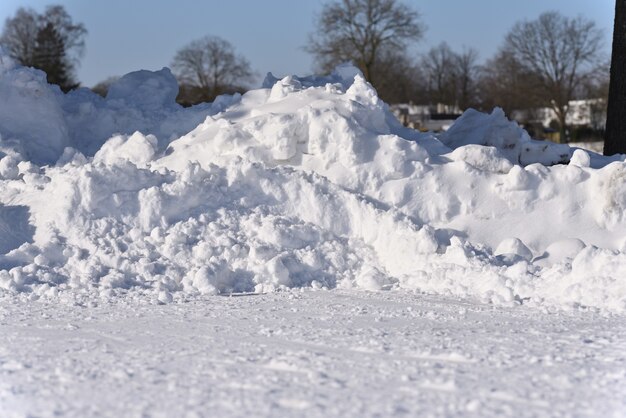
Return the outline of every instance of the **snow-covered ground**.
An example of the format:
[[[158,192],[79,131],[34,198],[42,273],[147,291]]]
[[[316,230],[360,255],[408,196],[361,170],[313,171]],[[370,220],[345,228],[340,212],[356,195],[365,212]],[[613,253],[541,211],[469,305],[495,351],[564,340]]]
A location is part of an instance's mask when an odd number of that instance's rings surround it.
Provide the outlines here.
[[[624,413],[626,278],[626,156],[605,157],[590,151],[533,140],[498,108],[487,114],[468,109],[445,134],[422,133],[403,128],[355,67],[340,66],[329,76],[266,78],[262,88],[186,109],[174,103],[178,85],[169,70],[133,72],[116,81],[105,100],[84,88],[65,95],[45,82],[44,73],[16,65],[0,53],[0,310],[3,314],[0,344],[0,411],[15,415],[160,415],[399,415],[559,415],[620,416]]]
[[[152,305],[122,298],[110,304],[78,306],[16,301],[0,304],[0,405],[5,417],[99,416],[214,417],[272,416],[343,417],[406,416],[537,417],[541,416],[626,417],[626,323],[622,317],[602,316],[592,312],[545,312],[517,307],[503,308],[401,291],[373,292],[335,290],[331,291],[293,291],[251,296],[199,298],[184,304]]]
[[[571,147],[580,148],[600,154],[602,154],[604,145],[604,144],[605,143],[596,141],[594,142],[572,142],[568,144]]]

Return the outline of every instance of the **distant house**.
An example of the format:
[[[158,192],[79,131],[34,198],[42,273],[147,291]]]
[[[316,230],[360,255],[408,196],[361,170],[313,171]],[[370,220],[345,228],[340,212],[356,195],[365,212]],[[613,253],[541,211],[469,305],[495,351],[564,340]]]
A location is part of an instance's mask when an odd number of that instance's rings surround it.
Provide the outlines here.
[[[461,114],[461,110],[456,106],[442,104],[432,105],[417,105],[412,103],[398,104],[390,105],[390,109],[403,125],[421,131],[432,131],[437,132],[446,131]]]
[[[602,99],[586,99],[584,100],[573,100],[569,102],[569,107],[566,119],[566,125],[571,132],[569,137],[583,137],[575,139],[585,139],[602,138],[601,132],[605,129],[606,119],[606,100]],[[558,128],[558,119],[553,109],[547,107],[524,110],[517,110],[512,112],[511,117],[531,132],[531,135],[537,138],[543,138],[557,140],[559,135]]]

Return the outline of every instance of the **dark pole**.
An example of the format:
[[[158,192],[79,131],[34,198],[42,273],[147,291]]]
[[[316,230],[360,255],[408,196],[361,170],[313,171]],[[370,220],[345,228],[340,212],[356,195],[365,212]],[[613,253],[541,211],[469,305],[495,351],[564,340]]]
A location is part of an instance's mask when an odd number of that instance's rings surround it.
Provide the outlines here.
[[[604,150],[604,155],[611,155],[619,153],[626,154],[626,0],[616,0],[613,42],[611,63],[609,92]]]

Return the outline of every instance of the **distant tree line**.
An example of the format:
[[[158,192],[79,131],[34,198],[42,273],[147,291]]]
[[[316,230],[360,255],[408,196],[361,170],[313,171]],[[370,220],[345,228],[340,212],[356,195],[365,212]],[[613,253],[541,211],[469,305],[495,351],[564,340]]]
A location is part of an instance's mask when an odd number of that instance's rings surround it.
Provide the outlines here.
[[[606,61],[602,56],[602,33],[594,22],[582,17],[568,18],[556,12],[546,12],[534,20],[517,22],[508,33],[496,55],[481,65],[477,51],[471,48],[453,51],[445,42],[412,59],[408,47],[421,39],[424,29],[417,12],[398,0],[336,0],[326,4],[317,19],[315,32],[311,34],[307,50],[312,53],[319,69],[325,72],[341,62],[350,61],[360,67],[365,77],[376,87],[380,97],[389,103],[416,102],[423,104],[441,104],[455,105],[462,109],[470,107],[489,110],[495,106],[501,106],[507,111],[545,107],[552,108],[557,118],[556,123],[561,131],[565,130],[569,102],[575,98],[607,97],[608,75]]]
[[[543,107],[551,108],[556,116],[555,125],[564,133],[571,100],[579,98],[608,98],[609,74],[608,60],[603,57],[602,33],[595,23],[583,17],[569,18],[557,12],[546,12],[534,20],[520,21],[511,28],[496,54],[481,64],[477,50],[470,47],[456,52],[444,42],[417,56],[413,56],[410,47],[420,41],[426,31],[418,12],[399,0],[331,0],[323,6],[305,49],[312,54],[318,70],[327,73],[340,63],[351,62],[361,69],[365,77],[377,90],[381,98],[389,103],[443,104],[457,106],[462,110],[471,107],[487,110],[500,105],[506,112]],[[65,92],[78,86],[74,69],[84,51],[84,39],[87,32],[83,24],[75,24],[62,6],[48,6],[41,15],[30,9],[19,8],[15,16],[6,20],[0,39],[0,43],[19,63],[44,70],[50,82],[59,85]],[[215,36],[208,36],[191,42],[176,52],[170,64],[180,84],[179,104],[188,105],[213,100],[217,95],[244,91],[254,75],[248,60],[237,53],[230,42]],[[104,95],[114,77],[94,85],[94,90]]]

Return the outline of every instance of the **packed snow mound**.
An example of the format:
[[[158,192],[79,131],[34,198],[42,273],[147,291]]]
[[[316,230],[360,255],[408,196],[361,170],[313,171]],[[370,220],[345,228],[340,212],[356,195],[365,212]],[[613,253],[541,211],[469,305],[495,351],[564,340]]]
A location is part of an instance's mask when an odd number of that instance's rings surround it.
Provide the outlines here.
[[[520,127],[516,122],[507,120],[503,110],[496,107],[491,114],[485,114],[469,108],[449,129],[438,137],[446,145],[452,148],[457,148],[465,145],[474,144],[496,147],[511,163],[526,165],[534,163],[540,163],[546,165],[551,165],[568,162],[571,156],[570,148],[566,145],[555,144],[543,141],[532,140],[526,131]]]
[[[239,100],[239,96],[223,96],[211,104],[205,104],[186,109],[176,104],[175,99],[178,92],[178,84],[168,68],[158,71],[139,71],[126,75],[113,83],[105,99],[85,88],[76,89],[65,96],[56,86],[47,85],[45,74],[38,70],[14,65],[6,56],[0,56],[4,64],[0,64],[0,151],[6,153],[19,153],[23,159],[39,164],[55,164],[69,146],[87,156],[93,156],[108,139],[117,134],[130,135],[137,131],[155,136],[162,151],[171,140],[190,131],[208,116],[219,112],[231,104]]]
[[[178,89],[175,79],[167,68],[156,72],[144,71],[134,72],[122,77],[111,85],[109,92],[104,99],[87,88],[75,90],[66,95],[62,102],[65,122],[68,128],[69,145],[87,156],[93,156],[108,139],[115,135],[130,135],[138,131],[156,138],[161,152],[172,139],[176,138],[194,128],[208,116],[219,112],[225,107],[238,100],[238,96],[223,97],[211,104],[204,104],[189,108],[183,108],[175,102]],[[61,156],[57,154],[56,158],[51,158],[46,162],[53,163]]]
[[[68,130],[61,105],[63,96],[59,88],[47,85],[45,73],[41,71],[8,64],[0,66],[0,152],[7,154],[19,153],[23,158],[39,164],[54,160],[69,145]]]
[[[625,165],[623,159],[609,163],[598,156],[530,140],[526,133],[497,109],[488,116],[470,110],[444,135],[421,133],[402,127],[357,70],[343,65],[328,77],[267,77],[263,88],[240,95],[219,97],[214,103],[183,110],[173,102],[175,87],[169,70],[136,72],[121,78],[105,100],[83,88],[66,95],[44,83],[35,70],[4,66],[0,84],[7,94],[0,96],[0,229],[9,231],[0,241],[0,295],[54,298],[76,303],[86,299],[99,300],[130,293],[163,304],[197,294],[271,291],[296,287],[353,287],[372,290],[400,288],[474,298],[491,303],[588,307],[617,312],[626,311],[626,234]],[[59,125],[55,146],[40,150],[35,144],[46,140],[47,128]],[[27,123],[33,112],[8,113],[7,108],[37,109],[41,125]],[[39,89],[45,101],[32,100]],[[572,159],[571,165],[547,165]]]
[[[118,162],[129,162],[139,167],[144,167],[153,160],[157,152],[158,144],[156,137],[152,135],[144,136],[141,132],[136,132],[130,136],[118,135],[113,137],[106,142],[93,158],[94,163],[111,164]]]
[[[143,70],[134,72],[127,74],[114,82],[110,87],[105,98],[110,101],[120,101],[144,110],[151,111],[157,110],[165,107],[174,108],[175,100],[179,91],[177,81],[168,68],[163,68],[162,70],[154,72]]]
[[[421,142],[407,141],[395,134],[401,128],[384,103],[377,98],[375,90],[358,74],[345,92],[339,82],[317,87],[308,87],[296,77],[286,77],[276,82],[271,89],[263,89],[249,92],[242,97],[241,101],[219,114],[208,118],[195,129],[170,144],[165,157],[158,163],[170,168],[180,169],[190,155],[204,166],[212,163],[227,164],[233,159],[241,157],[270,166],[290,165],[316,172],[352,189],[376,188],[386,179],[404,177],[414,170],[413,164],[429,157],[429,151],[443,147],[432,135],[422,135]]]

